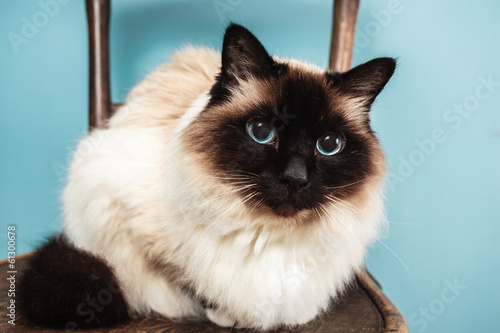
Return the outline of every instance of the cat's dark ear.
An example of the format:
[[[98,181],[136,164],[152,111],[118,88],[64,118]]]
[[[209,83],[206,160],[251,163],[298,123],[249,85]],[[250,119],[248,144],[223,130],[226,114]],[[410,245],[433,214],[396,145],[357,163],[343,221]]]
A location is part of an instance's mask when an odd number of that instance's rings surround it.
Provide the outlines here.
[[[360,65],[344,73],[338,74],[333,73],[329,74],[331,82],[340,87],[340,89],[355,98],[359,99],[366,107],[370,106],[378,95],[383,89],[395,71],[396,65],[396,60],[392,58],[383,57],[385,58],[377,58]]]
[[[222,54],[221,78],[224,85],[231,86],[238,84],[238,80],[245,80],[251,77],[264,77],[270,73],[275,62],[257,38],[247,29],[240,25],[231,23],[226,30],[223,43]]]

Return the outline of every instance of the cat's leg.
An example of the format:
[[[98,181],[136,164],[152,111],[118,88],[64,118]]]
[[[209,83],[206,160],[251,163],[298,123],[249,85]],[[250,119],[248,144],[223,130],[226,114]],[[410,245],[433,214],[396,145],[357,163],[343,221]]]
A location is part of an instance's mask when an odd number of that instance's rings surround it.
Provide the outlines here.
[[[159,315],[166,318],[175,319],[186,319],[198,321],[204,318],[203,310],[201,304],[194,299],[191,295],[178,286],[159,276],[148,276],[145,274],[141,281],[137,281],[134,286],[129,287],[126,293],[127,298],[132,309],[136,312],[143,315]]]
[[[174,282],[178,276],[179,273],[172,270],[160,268],[153,264],[145,257],[143,252],[134,246],[131,246],[132,242],[129,242],[127,247],[124,242],[123,244],[112,246],[116,251],[108,252],[106,256],[112,263],[128,304],[132,311],[140,315],[159,315],[163,317],[174,319],[179,318],[185,318],[195,320],[201,320],[204,316],[203,310],[201,304],[188,292],[178,284]]]

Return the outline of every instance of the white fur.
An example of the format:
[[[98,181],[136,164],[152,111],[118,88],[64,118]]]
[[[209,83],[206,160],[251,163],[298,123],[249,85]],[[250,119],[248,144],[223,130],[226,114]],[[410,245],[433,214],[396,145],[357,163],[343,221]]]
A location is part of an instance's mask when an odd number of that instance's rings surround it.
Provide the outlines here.
[[[140,107],[148,108],[148,112],[166,113],[164,104],[148,105],[136,101],[161,92],[149,89],[129,102],[116,116],[109,129],[93,132],[80,143],[71,168],[68,184],[64,192],[65,234],[77,246],[104,258],[114,270],[133,313],[148,314],[155,312],[170,318],[185,317],[202,319],[206,316],[219,325],[252,327],[267,329],[281,324],[292,325],[308,322],[327,308],[330,298],[338,294],[356,271],[362,267],[366,246],[376,237],[382,212],[381,182],[374,182],[360,204],[354,208],[348,203],[332,205],[319,221],[287,224],[268,214],[260,216],[247,208],[239,197],[233,194],[232,189],[206,174],[185,150],[180,139],[186,126],[194,119],[207,102],[206,88],[210,86],[213,79],[209,77],[192,106],[163,126],[142,125],[138,120],[125,127],[128,117],[140,117]],[[217,304],[217,310],[204,310],[193,297],[171,280],[169,271],[161,267],[170,265],[182,269],[182,282],[187,282],[197,295]],[[189,49],[190,55],[207,57],[206,50]],[[151,76],[168,75],[171,67],[161,69]],[[313,214],[304,214],[296,219],[312,219]],[[152,85],[147,80],[138,87]]]

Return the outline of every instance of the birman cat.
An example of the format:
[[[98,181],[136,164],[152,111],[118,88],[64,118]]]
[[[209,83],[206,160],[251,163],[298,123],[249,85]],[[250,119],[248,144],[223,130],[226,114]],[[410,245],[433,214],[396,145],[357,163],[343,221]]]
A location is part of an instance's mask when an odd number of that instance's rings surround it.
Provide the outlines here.
[[[374,241],[384,224],[383,191],[386,166],[383,151],[370,125],[369,109],[396,69],[392,58],[375,59],[342,73],[322,69],[310,64],[271,56],[252,33],[240,25],[232,24],[226,30],[221,53],[205,48],[188,47],[174,55],[171,63],[162,65],[131,91],[125,104],[114,114],[105,130],[93,130],[80,144],[75,153],[63,195],[64,227],[62,235],[52,239],[34,254],[20,284],[20,302],[26,317],[31,323],[69,329],[77,329],[113,325],[141,315],[188,320],[209,320],[220,326],[266,329],[304,324],[324,312],[362,267],[367,246]]]

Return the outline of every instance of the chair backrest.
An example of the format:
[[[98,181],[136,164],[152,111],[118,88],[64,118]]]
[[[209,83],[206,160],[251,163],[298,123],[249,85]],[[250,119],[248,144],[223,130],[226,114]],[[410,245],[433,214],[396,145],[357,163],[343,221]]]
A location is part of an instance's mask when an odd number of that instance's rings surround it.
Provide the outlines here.
[[[329,69],[340,72],[344,72],[350,69],[351,65],[353,49],[355,30],[359,5],[359,0],[335,0],[334,2],[332,27],[329,62]]]
[[[86,0],[86,4],[89,38],[89,129],[96,128],[105,128],[108,119],[121,104],[111,102],[109,66],[109,40],[110,0]],[[329,69],[342,72],[350,69],[351,63],[355,28],[359,4],[359,0],[334,0],[333,17],[330,47]]]

